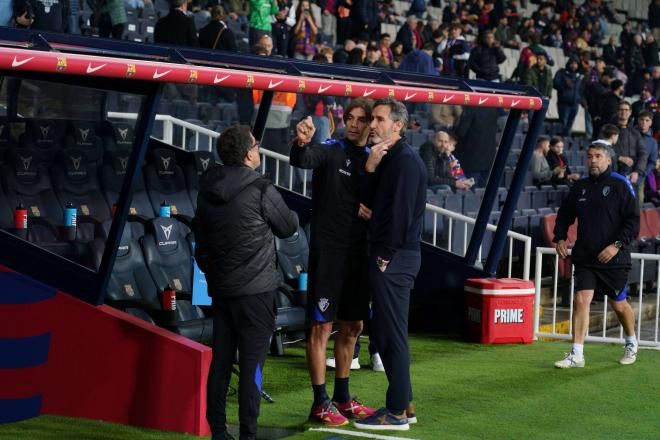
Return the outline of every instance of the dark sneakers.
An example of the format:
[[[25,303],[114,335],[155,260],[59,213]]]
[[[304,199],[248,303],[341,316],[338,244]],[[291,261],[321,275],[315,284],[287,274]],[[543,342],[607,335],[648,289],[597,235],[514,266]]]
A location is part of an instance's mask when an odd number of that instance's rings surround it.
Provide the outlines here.
[[[405,411],[402,415],[395,415],[386,408],[382,408],[378,410],[371,416],[361,420],[354,422],[354,426],[359,429],[368,430],[391,430],[402,431],[409,430],[408,418]]]

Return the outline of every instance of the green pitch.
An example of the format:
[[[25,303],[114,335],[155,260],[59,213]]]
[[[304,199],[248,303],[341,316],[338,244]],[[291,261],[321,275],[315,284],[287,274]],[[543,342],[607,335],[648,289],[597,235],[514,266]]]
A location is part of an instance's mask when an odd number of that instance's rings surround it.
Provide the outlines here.
[[[383,432],[377,434],[417,439],[618,439],[660,439],[660,350],[641,350],[637,364],[626,367],[617,364],[622,352],[621,346],[588,344],[585,348],[586,369],[556,370],[553,365],[569,348],[569,344],[545,342],[528,345],[481,346],[427,336],[413,336],[411,340],[413,386],[418,423],[408,431],[396,434]],[[303,349],[288,347],[283,358],[268,357],[264,373],[264,387],[276,401],[273,405],[263,402],[259,425],[291,429],[300,432],[286,438],[305,440],[352,437],[345,435],[306,431],[310,426],[306,422],[312,395],[305,366]],[[94,421],[45,416],[16,424],[0,425],[0,439],[115,440],[169,440],[192,439],[197,437],[135,428]],[[386,381],[384,373],[376,373],[367,368],[366,339],[361,357],[363,369],[351,372],[351,391],[366,405],[383,406]],[[230,424],[237,425],[236,396],[229,398]],[[328,389],[332,395],[333,373],[328,373]]]

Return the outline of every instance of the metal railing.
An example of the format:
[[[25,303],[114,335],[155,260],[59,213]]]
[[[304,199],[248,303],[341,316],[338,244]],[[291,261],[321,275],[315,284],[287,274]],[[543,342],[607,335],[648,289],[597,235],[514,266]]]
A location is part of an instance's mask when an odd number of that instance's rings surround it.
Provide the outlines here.
[[[476,219],[427,203],[426,211],[432,215],[433,230],[431,240],[424,240],[433,245],[464,257],[467,248],[469,225],[475,225]],[[207,145],[201,148],[207,151],[212,151],[215,139],[219,137],[220,133],[168,115],[157,114],[155,120],[163,124],[162,136],[161,140],[172,145],[176,145],[190,151],[198,151],[200,147],[200,136],[207,136]],[[260,151],[262,158],[260,170],[262,174],[270,174],[274,184],[309,198],[308,189],[308,175],[309,171],[296,168],[290,165],[288,156],[261,147]],[[514,242],[519,241],[523,245],[522,268],[522,279],[530,280],[531,249],[532,239],[528,236],[509,230],[507,234],[508,240],[508,257],[507,276],[512,277],[514,254]],[[438,237],[439,215],[448,226],[446,235],[447,241],[447,247],[443,247],[439,242],[442,237]],[[460,228],[459,224],[462,224],[463,244],[462,249],[452,249],[455,230]],[[108,112],[108,118],[136,120],[138,113]],[[181,127],[181,143],[176,140],[174,127]],[[489,223],[487,227],[487,234],[496,232],[496,226]],[[194,133],[194,139],[193,143],[188,142],[188,133]],[[482,246],[479,246],[478,261],[482,261]],[[273,159],[268,162],[266,158]]]
[[[573,267],[571,265],[571,275],[569,287],[570,294],[568,308],[558,306],[559,256],[554,248],[537,247],[536,252],[534,322],[534,333],[536,338],[545,338],[567,340],[572,340],[572,325],[574,292]],[[637,291],[634,295],[630,290],[628,297],[633,307],[636,311],[636,335],[641,346],[660,347],[659,335],[660,287],[660,255],[652,254],[632,253],[633,268],[639,261],[639,269],[631,271],[632,279],[628,281],[637,285]],[[603,300],[602,313],[597,309],[591,308],[590,321],[598,326],[588,329],[586,340],[595,342],[624,343],[623,326],[613,326],[609,324],[613,317],[613,311],[608,311],[608,301]],[[550,310],[543,310],[544,317],[541,316],[542,304],[542,283],[543,255],[554,255],[554,261],[552,281],[552,301],[550,305]],[[650,279],[646,275],[647,263],[655,266],[655,279]],[[655,282],[655,293],[645,293],[645,283],[653,286]],[[596,294],[593,299],[600,300]],[[591,334],[593,329],[597,334]]]

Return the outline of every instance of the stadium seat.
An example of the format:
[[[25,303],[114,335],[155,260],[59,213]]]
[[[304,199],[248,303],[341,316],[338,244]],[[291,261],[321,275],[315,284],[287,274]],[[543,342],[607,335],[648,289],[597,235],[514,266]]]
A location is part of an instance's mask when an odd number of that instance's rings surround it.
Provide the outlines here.
[[[103,135],[103,141],[106,151],[122,150],[126,150],[130,151],[132,149],[134,141],[134,133],[132,124],[114,122],[116,123],[110,123],[109,121],[105,121],[104,126],[105,133]]]
[[[87,160],[88,166],[98,167],[102,165],[104,152],[102,139],[97,134],[96,124],[83,121],[71,121],[69,129],[69,134],[65,137],[64,148],[77,148],[84,152]]]
[[[53,162],[57,153],[62,147],[63,140],[66,126],[64,121],[52,120],[28,120],[26,124],[26,128],[19,138],[19,144],[24,147],[33,149],[34,153],[41,163],[49,164]]]
[[[204,312],[197,306],[192,305],[191,299],[192,291],[192,265],[191,250],[183,234],[183,229],[178,221],[173,218],[155,218],[148,223],[147,232],[142,240],[142,246],[145,262],[159,292],[163,292],[168,286],[177,292],[177,304],[176,317],[173,321],[165,326],[179,334],[198,341],[210,341],[212,337],[212,320],[205,317]]]
[[[199,178],[207,168],[215,163],[215,159],[213,153],[209,151],[196,151],[191,153],[194,163],[189,163],[182,166],[184,173],[189,196],[195,210],[197,206],[197,199],[199,188]]]
[[[463,213],[463,196],[459,194],[450,193],[452,194],[448,194],[445,200],[444,208],[453,212],[458,213]]]
[[[16,144],[11,134],[11,127],[9,121],[5,119],[0,119],[0,166],[8,159],[8,151],[16,146]]]
[[[309,253],[309,243],[303,229],[300,225],[297,231],[290,237],[282,239],[277,237],[275,239],[275,244],[279,268],[282,273],[285,282],[293,288],[298,288],[299,273],[308,271]]]
[[[151,163],[147,164],[144,169],[145,182],[150,201],[154,212],[159,212],[161,203],[165,202],[170,205],[173,214],[182,214],[192,218],[194,215],[194,209],[187,190],[183,171],[176,161],[175,151],[167,149],[154,149],[151,155]]]
[[[478,212],[480,208],[481,204],[481,197],[477,194],[467,191],[469,192],[465,192],[463,200],[463,213],[472,212]]]
[[[554,237],[554,228],[557,215],[555,214],[544,215],[541,221],[541,232],[543,236],[543,241],[545,245],[556,249],[556,244],[552,241]],[[563,260],[560,259],[558,270],[561,278],[569,278],[572,276],[571,265],[571,258],[567,258]],[[578,222],[577,219],[569,228],[566,241],[569,248],[573,247],[577,238],[577,228]]]

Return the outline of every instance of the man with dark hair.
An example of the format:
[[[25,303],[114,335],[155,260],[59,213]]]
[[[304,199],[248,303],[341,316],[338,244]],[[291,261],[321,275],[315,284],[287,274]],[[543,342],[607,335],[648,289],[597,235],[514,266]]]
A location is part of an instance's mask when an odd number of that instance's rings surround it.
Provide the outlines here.
[[[433,190],[446,189],[460,189],[467,190],[472,186],[472,182],[468,179],[457,179],[452,173],[450,164],[452,161],[449,150],[450,141],[450,135],[445,131],[437,131],[432,141],[427,142],[421,145],[419,153],[426,167],[429,188]]]
[[[553,178],[560,179],[566,179],[566,169],[558,165],[551,169],[547,160],[547,156],[550,150],[550,138],[542,134],[537,140],[536,147],[529,165],[529,171],[533,177],[534,184],[539,186],[545,184],[549,184]]]
[[[390,98],[375,101],[370,128],[370,139],[373,144],[365,166],[365,205],[372,207],[372,217],[368,225],[369,255],[369,279],[373,297],[373,339],[382,359],[389,383],[385,406],[369,417],[355,422],[356,428],[374,430],[408,430],[409,424],[417,421],[412,404],[412,390],[410,378],[410,356],[408,342],[408,319],[410,291],[421,264],[420,239],[426,201],[427,179],[425,167],[419,155],[403,138],[408,121],[408,112],[403,104]]]
[[[637,196],[640,207],[643,205],[644,179],[647,165],[648,153],[644,145],[641,134],[636,130],[628,125],[630,118],[632,109],[630,104],[626,101],[620,101],[618,108],[617,119],[620,132],[618,141],[613,147],[617,157],[616,168],[619,173],[627,177],[636,189]]]
[[[482,79],[490,81],[499,81],[500,73],[498,65],[502,63],[507,59],[499,43],[496,39],[492,31],[484,31],[479,36],[480,44],[471,51],[468,63],[469,69],[475,72],[477,79]]]
[[[168,44],[180,46],[198,46],[197,33],[193,19],[187,16],[187,0],[170,0],[170,10],[168,15],[158,20],[154,29],[154,42],[158,44]]]
[[[351,397],[349,390],[349,375],[355,344],[363,328],[363,320],[368,318],[370,296],[367,273],[367,253],[366,230],[370,211],[360,203],[358,183],[359,175],[369,153],[367,145],[372,105],[372,100],[358,98],[351,101],[344,114],[346,129],[344,139],[338,141],[331,139],[321,144],[311,144],[316,129],[310,116],[302,120],[296,127],[297,137],[291,149],[290,157],[292,166],[313,170],[311,236],[308,289],[308,315],[312,323],[307,345],[307,358],[314,395],[314,402],[309,416],[310,420],[328,426],[341,426],[348,423],[347,418],[363,418],[373,414],[373,409],[366,407]],[[335,363],[335,386],[332,401],[327,395],[325,380],[326,372],[325,355],[334,320],[339,320],[339,331],[334,343]]]
[[[645,171],[645,177],[653,173],[656,167],[656,163],[658,156],[658,144],[656,140],[653,136],[653,132],[652,128],[653,122],[653,114],[647,110],[643,110],[638,113],[637,122],[638,128],[641,135],[646,150],[648,154],[647,165]]]
[[[263,368],[270,338],[275,328],[276,290],[283,281],[276,265],[274,235],[283,239],[294,234],[298,227],[296,218],[286,205],[276,188],[255,170],[260,164],[259,144],[255,141],[248,126],[234,125],[223,132],[218,141],[218,153],[224,165],[211,166],[201,177],[197,211],[192,225],[196,239],[195,256],[200,268],[206,275],[209,294],[213,300],[213,357],[209,372],[207,391],[207,419],[215,440],[232,438],[226,431],[226,399],[233,361],[237,348],[240,371],[239,396],[240,440],[256,439]]]
[[[545,97],[550,97],[552,92],[553,82],[552,73],[547,64],[547,57],[546,52],[542,49],[535,51],[536,57],[536,63],[528,69],[526,71],[524,77],[524,84],[534,87]]]
[[[567,63],[565,68],[559,70],[555,75],[553,83],[553,87],[557,90],[557,104],[560,122],[562,123],[564,136],[569,136],[571,132],[575,118],[577,114],[579,105],[582,100],[583,82],[583,76],[578,70],[579,64],[576,58],[571,57]]]
[[[633,310],[627,300],[627,279],[631,266],[630,247],[634,244],[639,231],[639,209],[632,184],[622,175],[612,172],[611,167],[614,153],[609,144],[602,141],[594,141],[587,150],[587,163],[590,176],[575,183],[559,209],[554,230],[554,239],[559,257],[565,259],[568,255],[567,239],[569,227],[578,219],[577,240],[573,248],[572,259],[575,269],[575,289],[573,323],[573,348],[564,359],[555,363],[556,368],[582,368],[585,364],[583,352],[584,342],[589,326],[589,308],[595,292],[607,296],[610,306],[614,309],[626,335],[624,355],[619,362],[624,365],[634,364],[637,354],[637,342],[634,325],[635,321]]]
[[[225,22],[225,14],[222,6],[218,5],[212,7],[211,12],[211,19],[209,23],[199,31],[199,45],[204,48],[219,50],[233,51],[237,51],[236,39],[233,31],[229,28]]]

